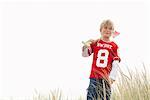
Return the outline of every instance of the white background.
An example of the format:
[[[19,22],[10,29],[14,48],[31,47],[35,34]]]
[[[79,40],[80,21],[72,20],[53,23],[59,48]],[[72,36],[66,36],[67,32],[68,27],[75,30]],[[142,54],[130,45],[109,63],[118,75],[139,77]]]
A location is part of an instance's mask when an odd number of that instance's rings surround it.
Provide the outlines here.
[[[100,1],[102,2],[94,1],[72,1],[74,2],[66,1],[53,1],[49,2],[45,0],[46,1],[41,2],[39,1],[35,2],[34,0],[29,2],[21,1],[6,1],[1,2],[0,7],[0,87],[0,96],[32,96],[34,93],[34,89],[45,93],[50,90],[57,89],[62,89],[65,94],[71,96],[82,95],[86,95],[86,89],[89,83],[89,78],[92,60],[92,56],[88,58],[83,58],[81,55],[81,49],[82,45],[81,41],[85,41],[92,38],[95,39],[100,37],[99,28],[101,22],[106,19],[110,19],[114,22],[116,30],[122,33],[117,37],[113,40],[120,46],[120,53],[122,60],[121,64],[124,68],[126,64],[130,68],[136,67],[138,70],[144,61],[147,68],[149,67],[150,52],[149,26],[150,24],[148,2],[142,0],[137,2],[133,1],[132,2],[126,1],[121,2],[117,1]]]

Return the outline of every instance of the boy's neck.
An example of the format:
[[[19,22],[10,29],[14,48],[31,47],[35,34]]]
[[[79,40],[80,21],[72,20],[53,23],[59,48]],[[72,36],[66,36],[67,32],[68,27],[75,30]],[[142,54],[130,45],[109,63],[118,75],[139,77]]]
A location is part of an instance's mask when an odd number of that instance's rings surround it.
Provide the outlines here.
[[[109,38],[101,37],[100,39],[106,42],[110,42],[110,39]]]

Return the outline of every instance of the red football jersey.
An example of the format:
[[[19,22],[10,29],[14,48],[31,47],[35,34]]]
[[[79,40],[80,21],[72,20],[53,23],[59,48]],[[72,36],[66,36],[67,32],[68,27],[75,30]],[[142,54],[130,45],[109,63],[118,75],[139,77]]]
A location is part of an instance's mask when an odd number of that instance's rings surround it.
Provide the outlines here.
[[[120,62],[120,57],[118,55],[118,47],[116,43],[115,45],[115,43],[111,41],[112,42],[106,42],[99,39],[100,40],[98,40],[94,42],[90,45],[92,50],[91,49],[91,53],[93,53],[93,58],[92,67],[91,71],[90,78],[98,78],[96,79],[103,78],[108,78],[111,70],[112,68],[112,64],[113,60],[119,60]]]

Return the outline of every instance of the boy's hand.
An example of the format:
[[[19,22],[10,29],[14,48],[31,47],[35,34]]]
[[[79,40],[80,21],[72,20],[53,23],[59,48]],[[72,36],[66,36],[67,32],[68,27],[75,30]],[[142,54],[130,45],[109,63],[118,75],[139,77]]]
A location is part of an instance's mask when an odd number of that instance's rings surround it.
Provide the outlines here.
[[[85,42],[83,41],[81,42],[85,45],[83,46],[90,47],[90,44],[93,44],[91,43],[95,41],[92,39],[89,40]]]
[[[111,85],[116,81],[110,78],[109,79],[109,84]]]

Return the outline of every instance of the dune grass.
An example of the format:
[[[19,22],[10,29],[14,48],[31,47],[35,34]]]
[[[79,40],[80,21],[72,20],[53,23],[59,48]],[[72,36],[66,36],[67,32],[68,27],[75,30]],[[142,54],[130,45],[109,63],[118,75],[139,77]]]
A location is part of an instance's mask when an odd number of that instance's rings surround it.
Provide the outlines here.
[[[128,75],[129,73],[128,77],[127,77],[122,74],[120,74],[119,79],[118,77],[118,82],[114,85],[116,85],[113,89],[112,100],[150,100],[150,80],[148,76],[150,75],[147,70],[146,71],[144,64],[143,66],[143,70],[138,71],[136,68],[133,72],[133,70],[128,70]],[[119,72],[121,73],[123,72]]]
[[[111,100],[150,100],[150,77],[148,77],[150,74],[147,72],[150,72],[149,69],[148,71],[144,65],[143,66],[143,70],[136,70],[138,69],[130,70],[128,68],[128,73],[126,76],[120,69],[120,73],[117,80],[116,81],[112,86],[112,95]],[[36,90],[35,91],[34,95],[31,100],[86,100],[86,94],[83,96],[76,97],[76,99],[69,99],[71,98],[63,95],[63,90],[57,89],[56,90],[50,91],[50,92],[46,94],[42,94]],[[12,100],[16,100],[16,99],[12,98],[8,100]],[[0,100],[5,100],[3,99],[1,99]],[[20,100],[18,98],[17,100]],[[6,100],[7,100],[9,99],[5,99]]]
[[[148,74],[149,74],[147,70],[146,71],[144,64],[143,66],[143,70],[138,71],[137,69],[131,70],[128,69],[128,75],[124,75],[122,71],[120,69],[120,73],[117,80],[116,81],[113,85],[112,90],[112,96],[111,100],[150,100],[150,79]],[[63,91],[62,91],[58,89],[59,90],[51,91],[48,96],[43,96],[37,93],[38,94],[34,96],[33,100],[70,100],[65,96],[62,95]],[[86,100],[86,97],[84,96],[80,96],[75,100]],[[74,100],[73,98],[72,100]]]

